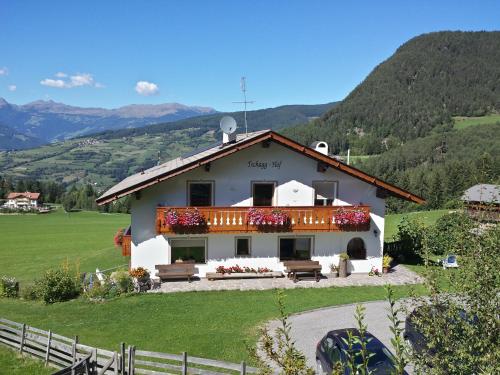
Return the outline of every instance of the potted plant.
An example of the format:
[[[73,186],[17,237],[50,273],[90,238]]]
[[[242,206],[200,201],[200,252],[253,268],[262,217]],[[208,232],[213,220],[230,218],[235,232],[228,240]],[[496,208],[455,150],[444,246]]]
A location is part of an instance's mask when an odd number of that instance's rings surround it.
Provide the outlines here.
[[[333,278],[337,278],[339,275],[339,268],[338,266],[334,264],[330,264],[330,273]]]
[[[383,258],[383,265],[382,270],[383,268],[383,273],[388,273],[391,267],[391,264],[393,260],[393,258],[388,255],[384,255]]]
[[[338,265],[339,271],[339,277],[343,277],[343,278],[347,277],[347,262],[349,259],[349,257],[347,253],[345,252],[339,254],[339,267]]]

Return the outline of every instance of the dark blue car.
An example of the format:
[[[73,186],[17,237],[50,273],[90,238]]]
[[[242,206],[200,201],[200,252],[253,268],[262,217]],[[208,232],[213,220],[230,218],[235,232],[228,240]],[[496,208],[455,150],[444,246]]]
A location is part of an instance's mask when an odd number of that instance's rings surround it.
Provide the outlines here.
[[[322,374],[331,374],[335,363],[340,362],[343,366],[345,375],[351,374],[350,370],[346,368],[347,361],[345,352],[348,348],[343,339],[348,340],[348,332],[351,331],[353,336],[359,336],[359,331],[354,328],[349,328],[345,329],[329,331],[317,345],[316,351],[317,373]],[[374,355],[370,358],[368,363],[369,369],[380,375],[389,374],[395,369],[387,354],[389,351],[383,343],[370,333],[366,331],[365,338],[370,340],[367,345],[367,350]],[[360,351],[360,344],[356,344],[352,347],[354,352]],[[361,359],[358,355],[356,359],[357,364],[361,363]]]

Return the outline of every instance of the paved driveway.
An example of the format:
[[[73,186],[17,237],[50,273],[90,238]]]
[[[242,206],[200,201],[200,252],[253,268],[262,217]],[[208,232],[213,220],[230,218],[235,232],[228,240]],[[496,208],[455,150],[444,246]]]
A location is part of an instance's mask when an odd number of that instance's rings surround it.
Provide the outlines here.
[[[315,352],[317,343],[327,332],[331,330],[352,327],[356,327],[356,322],[354,318],[355,305],[345,305],[341,306],[316,310],[290,316],[289,320],[292,326],[291,333],[298,349],[305,354],[309,365],[316,369]],[[390,322],[387,317],[389,304],[385,301],[376,301],[363,303],[366,308],[365,314],[365,322],[368,326],[368,331],[375,336],[392,351],[390,326]],[[272,333],[277,326],[277,322],[272,321],[269,325]]]

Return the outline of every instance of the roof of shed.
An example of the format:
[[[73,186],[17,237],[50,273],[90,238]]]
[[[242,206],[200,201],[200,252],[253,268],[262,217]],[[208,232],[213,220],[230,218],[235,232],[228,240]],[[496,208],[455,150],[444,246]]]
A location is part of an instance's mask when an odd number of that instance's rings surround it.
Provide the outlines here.
[[[474,202],[493,203],[500,204],[500,185],[488,184],[478,184],[471,187],[465,191],[461,199],[468,202]]]

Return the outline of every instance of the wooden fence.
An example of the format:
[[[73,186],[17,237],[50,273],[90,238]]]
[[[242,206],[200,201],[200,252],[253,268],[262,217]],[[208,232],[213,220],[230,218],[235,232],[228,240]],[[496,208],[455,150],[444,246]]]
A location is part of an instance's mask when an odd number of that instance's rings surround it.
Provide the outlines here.
[[[0,318],[0,342],[17,350],[22,353],[26,353],[34,357],[44,360],[45,364],[61,369],[53,375],[78,374],[97,375],[106,374],[123,375],[146,374],[156,375],[171,374],[205,374],[209,375],[230,374],[250,374],[260,372],[257,368],[246,366],[245,362],[238,364],[222,361],[188,356],[185,352],[179,355],[139,350],[134,346],[127,346],[122,342],[119,351],[111,351],[81,344],[77,336],[71,339],[57,334],[51,331],[46,331],[20,323]]]

